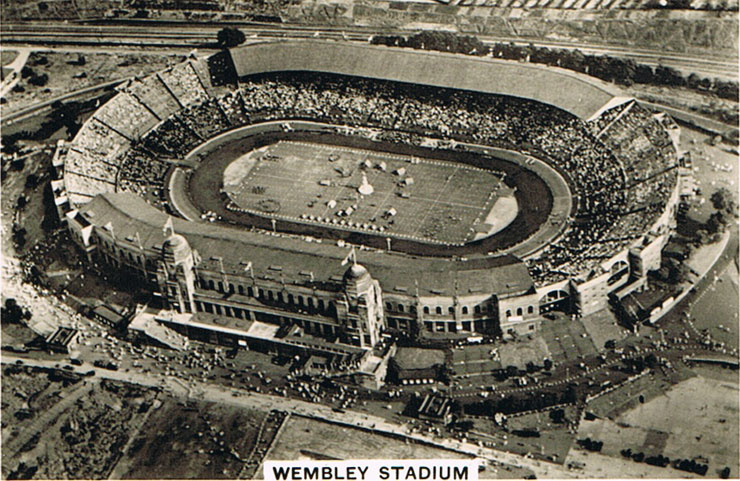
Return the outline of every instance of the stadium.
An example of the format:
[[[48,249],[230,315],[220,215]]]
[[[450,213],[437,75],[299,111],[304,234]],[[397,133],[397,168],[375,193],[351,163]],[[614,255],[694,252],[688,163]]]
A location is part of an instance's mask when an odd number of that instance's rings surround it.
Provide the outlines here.
[[[255,43],[186,62],[144,78],[129,80],[83,124],[75,139],[58,147],[53,163],[57,179],[52,184],[58,210],[88,260],[137,276],[167,307],[145,319],[137,315],[130,327],[168,344],[176,335],[229,345],[329,354],[377,379],[382,365],[375,350],[386,333],[448,339],[534,331],[551,309],[584,316],[606,306],[610,295],[628,287],[659,266],[661,251],[673,226],[678,198],[677,128],[670,118],[649,111],[611,86],[573,72],[521,62],[348,43],[312,40]]]

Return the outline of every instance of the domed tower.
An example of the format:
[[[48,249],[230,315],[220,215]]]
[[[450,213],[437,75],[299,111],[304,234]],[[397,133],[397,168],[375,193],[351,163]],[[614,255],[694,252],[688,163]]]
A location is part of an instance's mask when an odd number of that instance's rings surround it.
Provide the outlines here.
[[[351,343],[366,347],[372,347],[379,341],[381,328],[384,320],[382,297],[382,292],[378,281],[373,278],[365,267],[353,261],[351,266],[347,269],[343,277],[346,308],[342,321]]]
[[[161,293],[167,300],[171,307],[179,312],[192,312],[195,279],[193,251],[185,237],[172,231],[170,236],[166,238],[162,246],[162,257],[159,263],[157,277]]]

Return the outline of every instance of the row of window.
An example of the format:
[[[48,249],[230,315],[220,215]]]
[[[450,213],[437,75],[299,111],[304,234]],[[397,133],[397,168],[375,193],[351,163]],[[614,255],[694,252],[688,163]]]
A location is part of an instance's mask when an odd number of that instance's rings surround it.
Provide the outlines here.
[[[101,248],[101,253],[107,251],[109,254],[108,258],[112,260],[114,255],[118,261],[122,261],[141,269],[152,272],[156,271],[156,264],[153,260],[143,255],[135,254],[129,251],[123,249],[117,248],[115,244],[109,242],[101,239],[99,245]],[[106,248],[103,252],[102,248]]]
[[[524,312],[523,308],[519,306],[516,310],[516,316],[523,316]],[[531,305],[527,307],[527,314],[531,314],[530,315],[535,313],[535,307]],[[512,317],[512,310],[507,308],[506,313],[506,318]]]
[[[460,332],[484,332],[493,330],[496,324],[494,320],[490,319],[482,319],[484,320],[466,321],[462,321]],[[455,322],[443,321],[424,321],[424,328],[430,332],[458,332],[457,325]]]
[[[195,301],[196,309],[199,312],[205,312],[211,314],[220,315],[240,319],[249,320],[253,317],[256,321],[275,322],[280,323],[281,318],[272,314],[255,311],[251,311],[235,307],[202,301]],[[312,321],[297,319],[292,320],[310,332],[327,335],[335,333],[338,327],[329,324]],[[350,319],[349,325],[354,328],[358,328],[358,322],[354,319]],[[361,327],[366,330],[367,326],[363,323]]]
[[[389,311],[393,311],[401,313],[405,312],[404,305],[400,304],[395,305],[390,302],[386,302],[386,309]],[[484,308],[480,305],[476,305],[473,309],[474,314],[484,314]],[[442,306],[435,306],[433,312],[437,315],[443,315],[444,310]],[[494,312],[494,304],[486,304],[485,311],[490,314]],[[467,315],[471,312],[469,306],[462,306],[461,310],[463,315]],[[531,305],[526,308],[527,314],[535,314],[535,306]],[[518,307],[515,312],[518,317],[524,315],[524,310],[522,307]],[[423,306],[423,314],[431,314],[431,306]],[[448,315],[454,315],[455,311],[454,305],[447,308]],[[414,314],[416,313],[416,307],[412,304],[408,311]],[[512,317],[512,310],[508,309],[506,312],[506,317]]]
[[[264,300],[275,302],[285,303],[300,307],[305,307],[311,309],[317,309],[321,311],[325,311],[333,306],[331,302],[326,302],[322,299],[318,299],[308,296],[285,294],[281,291],[273,291],[260,288],[255,289],[251,286],[235,285],[232,282],[225,285],[223,281],[219,281],[200,279],[199,284],[200,288],[216,291],[222,293],[233,293],[238,292],[239,295],[246,295],[250,297],[255,297]]]
[[[481,305],[475,305],[474,308],[474,314],[481,314],[483,311]],[[439,315],[443,315],[443,308],[440,306],[435,306],[435,314]],[[491,314],[494,311],[494,307],[491,303],[486,306],[486,311]],[[463,315],[469,314],[469,306],[463,306],[461,310]],[[430,306],[424,306],[423,310],[424,314],[430,314]],[[455,311],[454,306],[448,306],[448,314],[454,314]]]

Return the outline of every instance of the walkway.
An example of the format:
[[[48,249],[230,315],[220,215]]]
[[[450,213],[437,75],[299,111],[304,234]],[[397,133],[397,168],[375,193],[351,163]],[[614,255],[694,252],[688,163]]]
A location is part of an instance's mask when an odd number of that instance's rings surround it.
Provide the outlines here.
[[[13,73],[7,75],[0,86],[0,98],[3,98],[17,83],[21,77],[21,71],[27,60],[31,52],[31,49],[25,48],[15,48],[6,50],[18,51],[18,55],[12,62],[1,67],[6,68],[13,69]]]

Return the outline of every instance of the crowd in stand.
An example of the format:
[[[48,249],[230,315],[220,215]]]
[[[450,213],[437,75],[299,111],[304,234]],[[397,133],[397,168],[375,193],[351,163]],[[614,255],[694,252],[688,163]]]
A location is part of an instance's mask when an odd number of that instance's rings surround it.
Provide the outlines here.
[[[123,161],[118,181],[118,190],[134,193],[143,198],[160,210],[164,208],[165,178],[170,164],[154,157],[143,148],[133,148],[128,152]]]
[[[201,142],[225,130],[266,120],[307,119],[354,126],[367,126],[381,129],[380,140],[421,145],[425,137],[477,143],[527,151],[545,160],[566,176],[577,199],[578,210],[565,234],[530,262],[530,270],[539,282],[551,282],[590,270],[640,236],[660,215],[676,181],[672,170],[676,157],[669,136],[652,115],[633,102],[614,107],[592,122],[584,122],[561,110],[529,100],[447,89],[425,88],[383,81],[359,79],[323,74],[271,74],[253,78],[220,95],[209,97],[190,62],[186,62],[171,70],[157,74],[160,83],[139,82],[137,88],[155,88],[175,94],[184,106],[145,135],[133,150],[115,162],[109,162],[111,153],[101,165],[85,160],[91,172],[105,179],[116,178],[108,169],[122,169],[118,179],[119,188],[147,195],[163,191],[162,181],[168,166],[156,157],[181,158]],[[147,116],[140,112],[141,100],[153,95],[116,96],[115,101],[120,117],[134,124]],[[89,149],[104,152],[117,152],[115,147],[93,143]],[[161,102],[152,111],[166,111]],[[123,136],[113,135],[122,145],[126,140]],[[121,105],[127,102],[137,103],[138,107]]]

